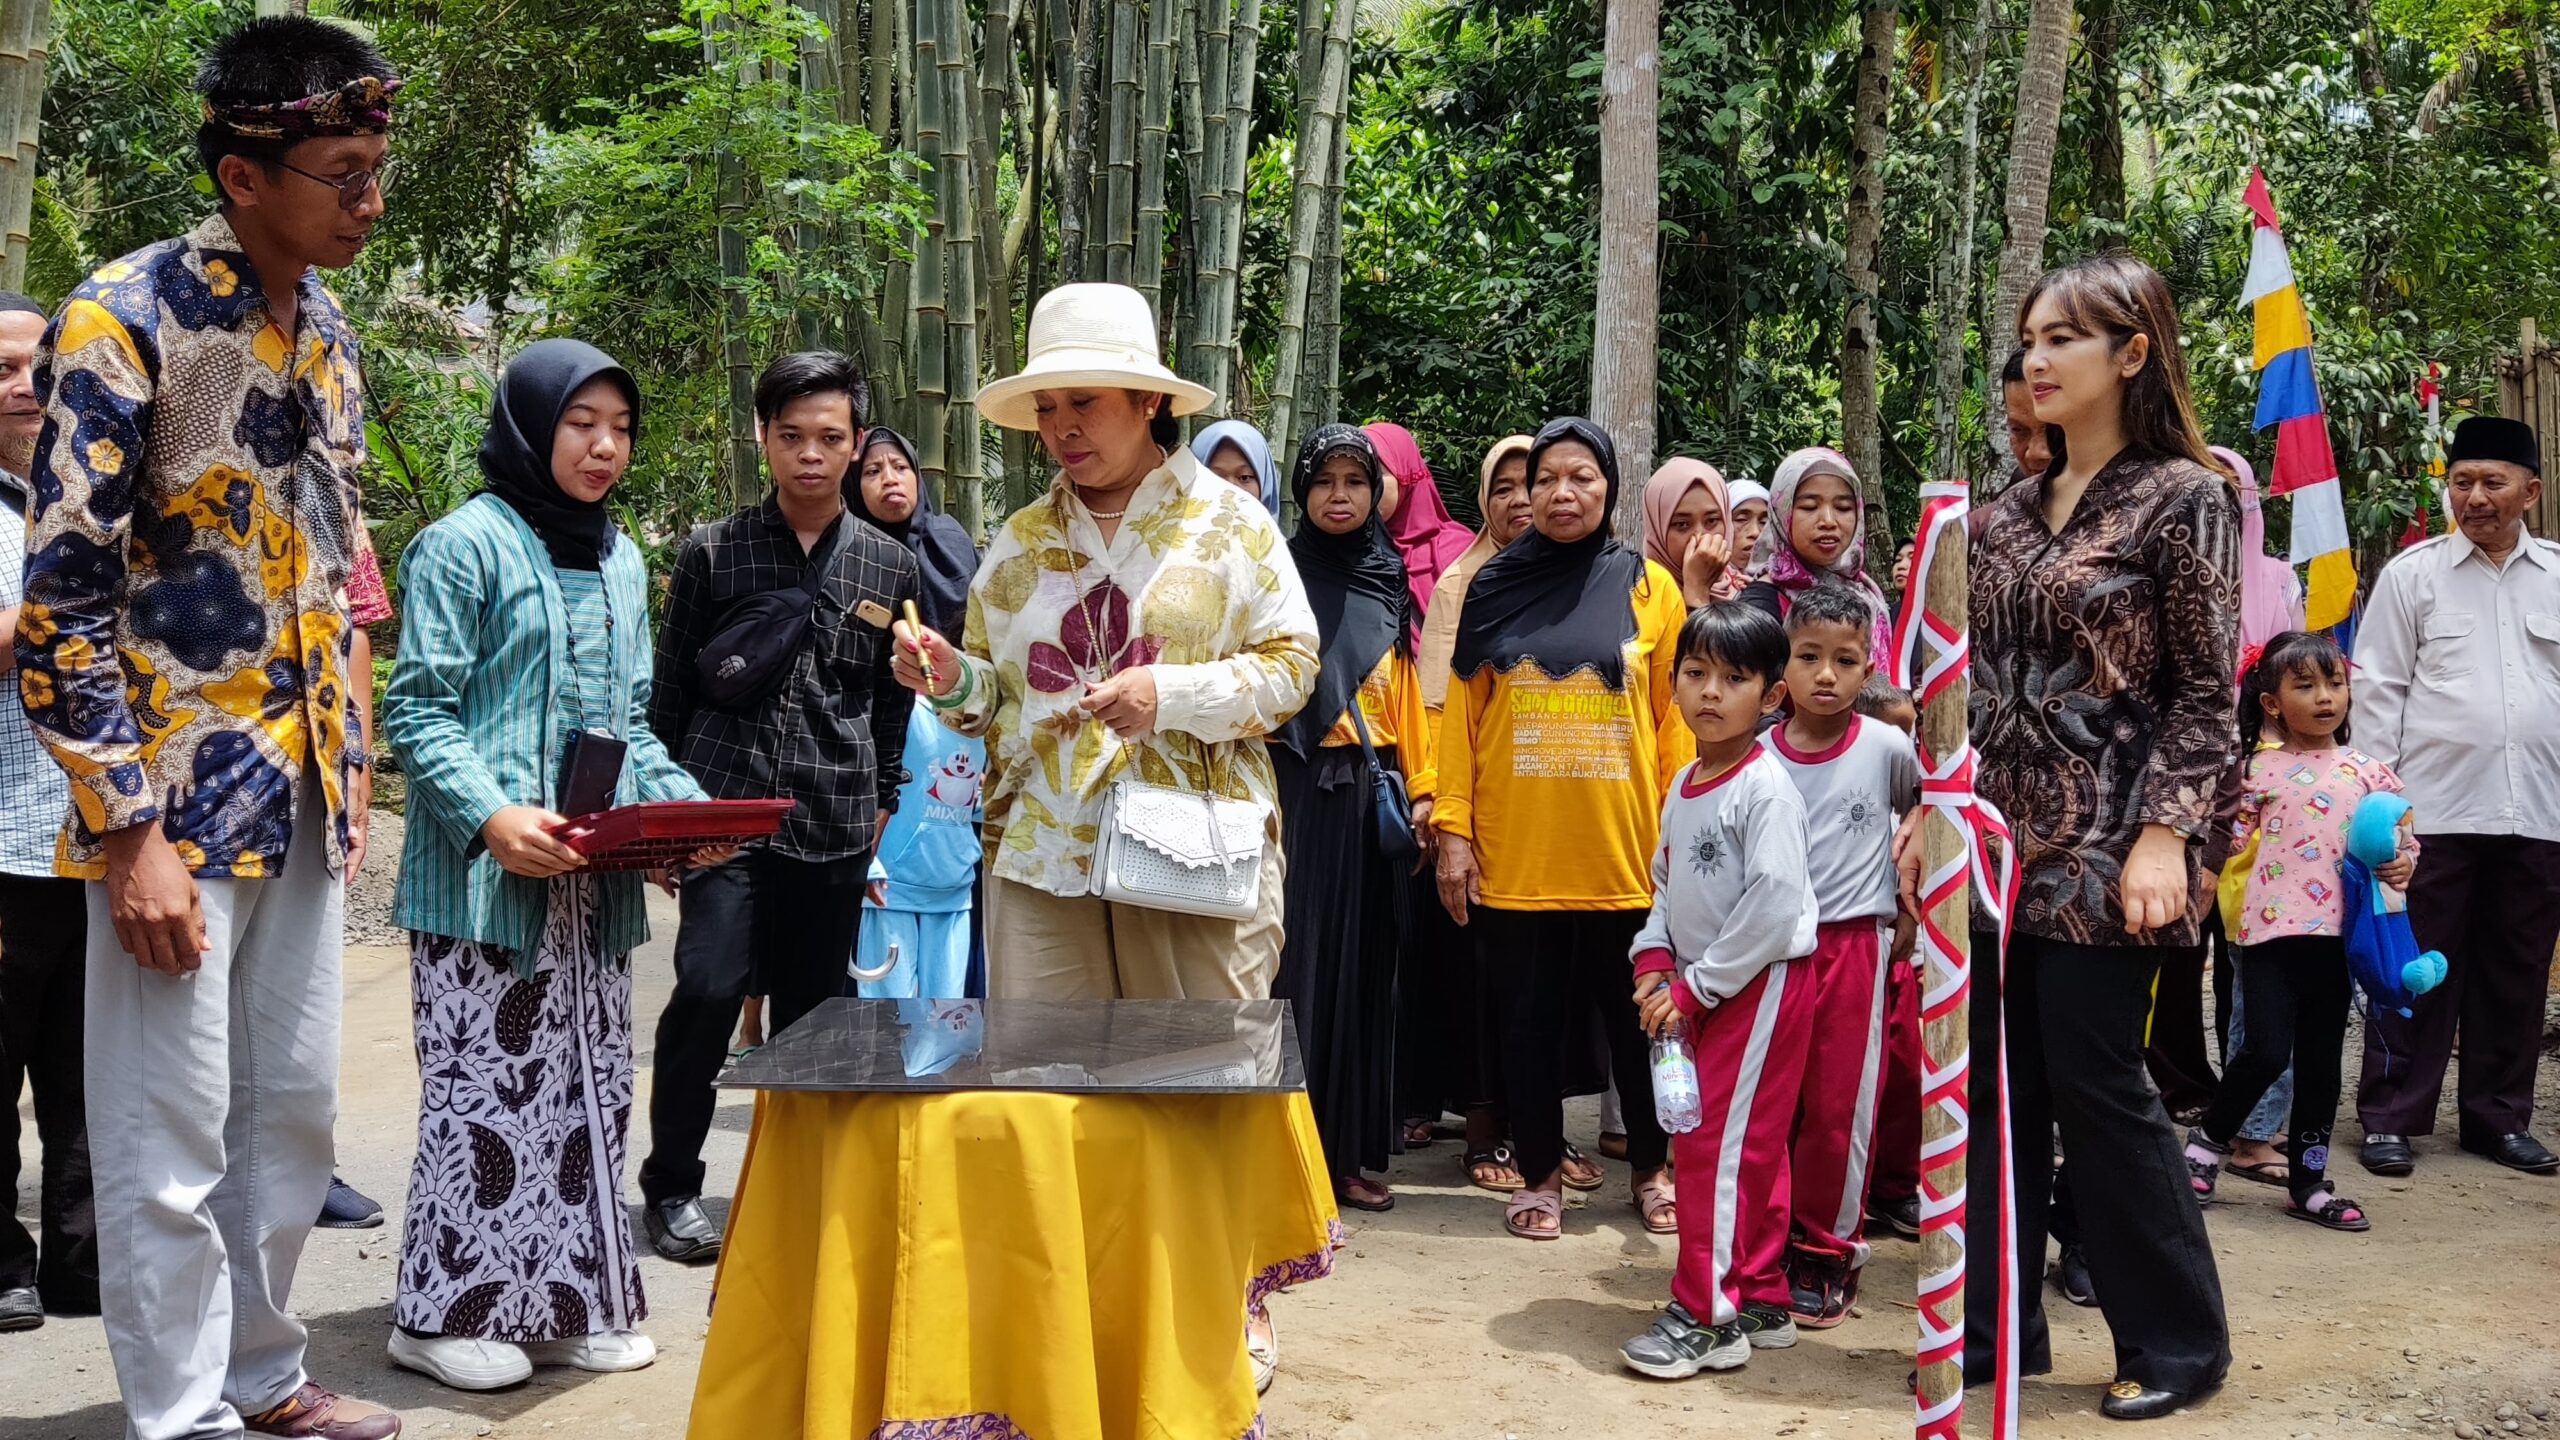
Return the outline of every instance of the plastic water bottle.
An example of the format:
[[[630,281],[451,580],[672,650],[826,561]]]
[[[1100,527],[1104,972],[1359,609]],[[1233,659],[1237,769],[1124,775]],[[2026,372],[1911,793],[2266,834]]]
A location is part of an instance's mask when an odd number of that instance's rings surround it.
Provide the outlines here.
[[[1653,1043],[1650,1057],[1653,1094],[1658,1122],[1666,1133],[1678,1134],[1693,1131],[1702,1123],[1701,1097],[1695,1065],[1686,1049],[1683,1024],[1675,1018]]]

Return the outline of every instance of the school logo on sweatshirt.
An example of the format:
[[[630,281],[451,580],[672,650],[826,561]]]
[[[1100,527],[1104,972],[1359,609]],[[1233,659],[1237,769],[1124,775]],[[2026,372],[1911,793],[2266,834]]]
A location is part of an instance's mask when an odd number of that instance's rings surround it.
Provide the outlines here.
[[[1841,799],[1835,807],[1837,828],[1851,835],[1864,836],[1873,830],[1882,820],[1884,809],[1872,796],[1849,796]]]
[[[1711,831],[1699,835],[1691,844],[1689,857],[1694,870],[1703,875],[1718,875],[1723,870],[1728,854],[1720,836]]]

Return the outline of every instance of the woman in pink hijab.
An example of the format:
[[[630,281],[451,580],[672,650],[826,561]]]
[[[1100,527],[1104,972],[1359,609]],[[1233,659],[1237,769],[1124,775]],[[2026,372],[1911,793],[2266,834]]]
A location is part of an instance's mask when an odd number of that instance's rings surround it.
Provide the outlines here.
[[[1393,483],[1384,506],[1387,533],[1404,560],[1413,607],[1410,613],[1413,634],[1417,637],[1440,575],[1467,550],[1475,535],[1449,515],[1414,435],[1401,425],[1382,422],[1363,427]]]
[[[2238,639],[2243,654],[2263,646],[2275,636],[2303,625],[2302,588],[2290,562],[2267,555],[2261,489],[2250,463],[2236,451],[2212,446],[2209,452],[2231,470],[2237,479],[2241,513],[2242,592]]]
[[[1739,568],[1730,564],[1733,530],[1727,486],[1718,469],[1699,459],[1677,457],[1664,461],[1647,482],[1640,498],[1646,557],[1665,568],[1682,585],[1684,597],[1691,609],[1731,597],[1723,582]]]

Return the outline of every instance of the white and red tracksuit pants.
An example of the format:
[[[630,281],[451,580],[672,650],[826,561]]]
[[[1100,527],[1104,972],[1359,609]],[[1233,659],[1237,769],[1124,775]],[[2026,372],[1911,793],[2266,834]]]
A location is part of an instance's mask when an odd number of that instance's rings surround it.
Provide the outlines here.
[[[1710,1326],[1732,1323],[1746,1301],[1787,1308],[1791,1293],[1784,1266],[1789,1220],[1788,1140],[1804,1066],[1813,1002],[1807,960],[1774,963],[1729,1000],[1688,1021],[1700,1088],[1702,1124],[1691,1132],[1671,1136],[1678,1201],[1679,1253],[1672,1284],[1673,1299]]]
[[[1865,1201],[1885,1052],[1885,973],[1892,923],[1889,917],[1846,920],[1819,925],[1814,954],[1797,964],[1809,976],[1812,994],[1807,1049],[1789,1153],[1793,1245],[1802,1252],[1862,1267],[1870,1254],[1864,1236]]]
[[[1871,1208],[1908,1201],[1919,1192],[1920,1170],[1922,1048],[1919,1017],[1920,979],[1913,964],[1889,965],[1885,1004],[1886,1043],[1884,1073],[1869,1170],[1868,1193]]]

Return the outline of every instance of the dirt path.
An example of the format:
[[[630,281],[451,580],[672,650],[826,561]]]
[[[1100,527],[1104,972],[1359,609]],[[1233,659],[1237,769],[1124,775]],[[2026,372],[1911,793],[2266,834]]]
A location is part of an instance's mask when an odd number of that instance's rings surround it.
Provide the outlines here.
[[[1564,1241],[1536,1246],[1500,1236],[1500,1200],[1460,1184],[1450,1142],[1404,1158],[1394,1177],[1403,1198],[1391,1214],[1357,1218],[1335,1276],[1278,1301],[1284,1368],[1267,1406],[1273,1440],[1385,1440],[1389,1437],[1607,1437],[1667,1434],[1854,1440],[1910,1434],[1903,1380],[1912,1333],[1913,1247],[1886,1243],[1870,1273],[1860,1318],[1786,1352],[1764,1352],[1740,1375],[1662,1386],[1623,1373],[1613,1347],[1643,1326],[1666,1292],[1671,1245],[1643,1233],[1626,1205],[1624,1167],[1588,1206],[1568,1212]],[[2342,1178],[2376,1216],[2370,1236],[2336,1236],[2281,1216],[2278,1191],[2234,1181],[2211,1215],[2239,1355],[2229,1390],[2170,1433],[2230,1439],[2394,1432],[2560,1435],[2531,1411],[2560,1415],[2560,1264],[2553,1257],[2560,1182],[2516,1176],[2432,1141],[2413,1180],[2380,1182],[2347,1164]],[[373,1232],[314,1232],[297,1287],[319,1377],[403,1411],[412,1436],[630,1436],[681,1437],[706,1323],[708,1272],[644,1262],[660,1363],[639,1375],[567,1379],[548,1372],[517,1392],[472,1397],[445,1391],[383,1359],[416,1097],[404,952],[366,946],[351,952],[340,1146],[345,1174],[391,1207],[393,1225]],[[123,1432],[111,1370],[96,1321],[54,1321],[33,1333],[0,1337],[0,1440],[111,1440]],[[2055,1302],[2057,1374],[2027,1387],[2029,1434],[2079,1437],[2105,1429],[2094,1411],[2110,1355],[2097,1315]],[[661,911],[657,941],[638,958],[643,1076],[650,1026],[666,993],[672,915]],[[709,1153],[714,1187],[731,1185],[742,1153],[747,1104],[724,1105]],[[2545,1065],[2544,1114],[2560,1113],[2560,1064]],[[1572,1125],[1587,1141],[1596,1121],[1586,1104]],[[2514,1433],[2496,1424],[2500,1404],[2513,1405]],[[27,1174],[34,1168],[32,1122],[25,1126]]]

